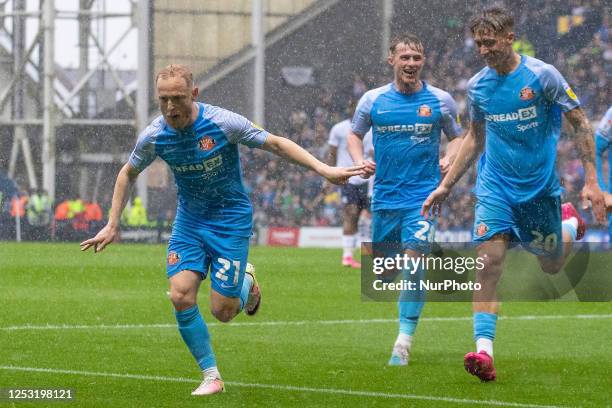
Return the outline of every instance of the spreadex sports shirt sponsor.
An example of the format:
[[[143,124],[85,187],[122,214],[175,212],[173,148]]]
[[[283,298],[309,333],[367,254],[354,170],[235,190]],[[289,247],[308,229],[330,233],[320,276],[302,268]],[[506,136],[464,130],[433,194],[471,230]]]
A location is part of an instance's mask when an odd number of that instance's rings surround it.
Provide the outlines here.
[[[209,172],[221,166],[223,162],[222,155],[219,155],[210,159],[202,161],[201,163],[189,164],[176,164],[170,165],[171,169],[179,173],[190,172],[204,171]]]
[[[409,133],[413,132],[416,134],[427,134],[432,132],[433,126],[432,124],[427,124],[417,123],[413,125],[409,124],[390,125],[382,126],[375,126],[375,131],[379,133],[398,132],[405,132]]]
[[[561,193],[559,181],[555,171],[556,147],[560,135],[562,114],[580,106],[578,99],[562,76],[555,67],[534,58],[522,55],[520,64],[512,73],[500,75],[491,67],[485,67],[468,82],[468,108],[472,122],[484,122],[486,126],[485,150],[479,164],[477,183],[474,191],[479,199],[490,197],[501,197],[511,204],[526,202],[539,197],[555,197]]]
[[[242,183],[239,150],[237,144],[243,144],[249,147],[260,147],[265,141],[268,133],[236,113],[210,105],[198,103],[199,110],[196,121],[188,128],[177,130],[170,127],[161,116],[142,132],[129,160],[130,164],[136,169],[143,170],[157,157],[165,161],[173,171],[178,192],[178,206],[176,223],[197,224],[206,228],[227,234],[249,237],[252,229],[252,211],[250,201]]]
[[[488,121],[499,122],[515,121],[518,120],[522,121],[529,120],[537,118],[537,112],[535,106],[529,106],[531,107],[520,109],[517,111],[508,113],[490,114],[485,115],[485,119]]]
[[[352,129],[355,134],[362,136],[372,129],[374,152],[374,160],[377,164],[376,169],[372,207],[374,211],[392,209],[418,209],[429,193],[435,189],[439,182],[440,175],[438,163],[441,133],[451,140],[463,132],[457,120],[457,106],[451,95],[440,89],[423,82],[421,90],[411,93],[403,93],[397,90],[394,83],[366,92],[359,102],[352,121]]]

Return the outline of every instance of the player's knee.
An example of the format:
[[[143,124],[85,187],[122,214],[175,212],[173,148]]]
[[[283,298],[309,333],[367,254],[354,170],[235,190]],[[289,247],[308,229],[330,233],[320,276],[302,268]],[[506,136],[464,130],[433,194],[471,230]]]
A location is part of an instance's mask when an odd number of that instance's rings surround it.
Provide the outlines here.
[[[486,282],[496,282],[499,278],[503,269],[503,256],[489,255],[481,257],[483,266],[478,272],[479,280]]]
[[[170,293],[170,299],[174,306],[176,310],[183,310],[192,306],[196,305],[196,300],[194,295],[191,291],[187,290],[182,290],[175,288],[173,288]]]
[[[214,306],[211,308],[211,312],[215,318],[221,322],[226,323],[232,320],[236,316],[237,312],[236,308],[232,306],[228,305],[223,305],[221,306]]]

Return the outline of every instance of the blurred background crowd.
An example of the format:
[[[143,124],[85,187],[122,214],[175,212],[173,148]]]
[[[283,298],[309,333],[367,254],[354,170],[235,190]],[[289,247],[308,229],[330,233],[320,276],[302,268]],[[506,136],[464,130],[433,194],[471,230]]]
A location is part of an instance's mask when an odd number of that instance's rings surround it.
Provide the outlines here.
[[[612,57],[612,47],[609,41],[609,8],[606,2],[595,0],[569,1],[562,4],[545,0],[523,2],[516,10],[516,52],[539,58],[556,66],[574,89],[594,127],[609,107],[611,99],[609,82]],[[315,173],[284,162],[262,150],[243,148],[241,158],[244,171],[244,183],[252,199],[256,226],[341,226],[341,204],[339,188],[325,183]],[[26,191],[3,177],[0,184],[0,238],[14,237],[16,216],[23,221],[23,236],[63,239],[79,238],[102,226],[110,207],[111,193],[106,193],[91,203],[83,197],[63,198],[52,204],[44,191]],[[329,131],[334,124],[353,115],[347,109],[348,101],[359,99],[367,90],[381,86],[391,81],[392,75],[389,69],[377,69],[375,74],[354,73],[351,81],[343,83],[321,83],[313,85],[318,103],[292,109],[285,120],[266,126],[270,131],[287,137],[304,147],[319,159],[327,162]],[[427,62],[422,77],[430,83],[451,93],[458,103],[464,128],[466,124],[466,89],[468,80],[484,66],[466,27],[473,8],[448,13],[443,27],[431,27],[419,33],[425,45]],[[443,211],[439,226],[441,230],[470,229],[473,222],[473,199],[471,193],[475,178],[474,166],[457,186]],[[564,126],[558,149],[558,170],[565,192],[564,200],[577,201],[579,189],[583,182],[583,170],[569,130]],[[125,226],[137,228],[168,228],[174,216],[172,205],[149,206],[148,213],[137,198],[131,202],[122,219]],[[206,102],[215,104],[215,100],[205,98]],[[165,196],[172,196],[172,192],[164,191]],[[590,220],[590,214],[583,214]]]
[[[550,2],[534,1],[517,11],[515,48],[517,52],[550,62],[560,70],[577,94],[594,128],[609,107],[611,99],[610,74],[612,63],[612,47],[609,42],[609,11],[602,2],[594,1],[568,2],[567,7],[554,12]],[[245,182],[251,192],[256,211],[256,222],[265,225],[340,225],[340,196],[337,188],[330,188],[312,173],[285,164],[264,152],[253,150],[243,155],[245,169],[255,167],[257,171],[246,173]],[[288,127],[281,133],[303,146],[321,160],[327,160],[327,136],[330,128],[339,121],[350,117],[345,108],[348,100],[357,99],[368,90],[391,82],[392,74],[388,72],[377,77],[363,77],[355,74],[352,83],[341,84],[336,88],[324,87],[320,89],[319,103],[310,110],[297,110],[291,113]],[[423,71],[423,78],[430,83],[451,93],[457,102],[466,128],[466,99],[467,81],[484,66],[469,33],[465,30],[463,46],[457,47],[455,42],[449,40],[449,30],[432,30],[429,37],[423,37],[426,49],[426,65]],[[455,188],[439,220],[439,229],[470,229],[473,222],[473,206],[471,193],[476,174],[474,165]],[[558,149],[558,170],[565,192],[564,199],[576,202],[583,182],[583,169],[574,146],[570,129],[564,126]],[[467,12],[462,16],[450,18],[446,23],[451,31],[464,31],[469,17]],[[590,214],[585,214],[591,222]]]

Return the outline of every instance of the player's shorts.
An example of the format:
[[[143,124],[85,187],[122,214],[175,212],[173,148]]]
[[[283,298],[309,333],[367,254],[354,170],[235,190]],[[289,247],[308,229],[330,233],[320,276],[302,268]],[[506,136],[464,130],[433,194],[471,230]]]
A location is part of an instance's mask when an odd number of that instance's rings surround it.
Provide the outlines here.
[[[426,220],[420,214],[420,207],[413,209],[389,210],[377,210],[372,212],[372,224],[373,242],[375,245],[380,243],[401,244],[403,249],[409,249],[426,254],[430,252],[431,241],[433,242],[435,231],[435,226],[431,219]]]
[[[343,205],[356,205],[359,210],[365,209],[369,209],[370,205],[368,195],[368,183],[356,185],[348,183],[343,185],[341,190],[342,200]]]
[[[478,199],[475,208],[475,219],[473,233],[473,241],[478,242],[488,241],[497,234],[509,234],[511,238],[511,245],[521,244],[525,249],[534,254],[556,258],[562,254],[562,227],[560,197],[546,197],[538,198],[522,204],[512,205],[499,198],[486,197]]]
[[[211,288],[224,296],[234,298],[239,297],[244,277],[248,257],[249,243],[249,237],[227,235],[201,227],[185,225],[176,221],[168,246],[166,270],[168,279],[182,270],[188,270],[199,272],[204,280],[211,271]]]

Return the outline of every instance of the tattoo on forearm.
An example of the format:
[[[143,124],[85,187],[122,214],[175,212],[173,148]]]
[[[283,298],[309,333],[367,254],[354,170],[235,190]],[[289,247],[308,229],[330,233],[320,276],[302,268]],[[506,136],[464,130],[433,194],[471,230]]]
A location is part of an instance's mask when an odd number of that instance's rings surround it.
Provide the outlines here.
[[[593,140],[593,130],[590,124],[583,115],[574,127],[575,131],[575,141],[579,156],[583,164],[590,163],[594,163],[595,153],[595,148]]]

